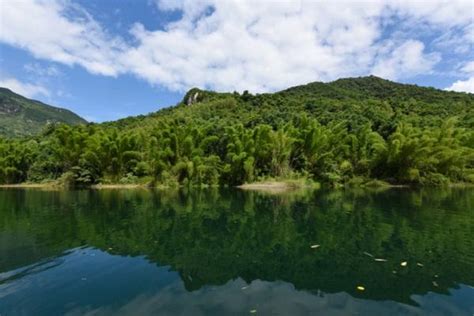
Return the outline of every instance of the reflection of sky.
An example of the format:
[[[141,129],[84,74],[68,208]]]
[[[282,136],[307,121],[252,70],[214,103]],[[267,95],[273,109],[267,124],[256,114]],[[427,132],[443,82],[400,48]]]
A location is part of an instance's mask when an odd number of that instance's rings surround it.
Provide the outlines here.
[[[316,294],[297,290],[289,283],[279,281],[271,282],[255,280],[249,286],[242,279],[232,280],[221,286],[206,286],[197,291],[187,292],[178,274],[167,267],[158,267],[142,257],[127,257],[113,256],[95,249],[76,249],[61,257],[43,264],[7,273],[0,274],[0,299],[0,315],[14,315],[18,314],[37,315],[65,314],[72,315],[92,314],[135,315],[157,314],[164,315],[210,315],[247,314],[255,308],[258,314],[269,315],[307,315],[311,314],[338,315],[356,314],[365,315],[418,315],[422,314],[437,315],[473,315],[474,305],[471,300],[474,295],[474,288],[462,285],[459,289],[451,290],[450,296],[431,293],[421,296],[415,294],[412,298],[421,306],[417,307],[390,301],[374,301],[355,298],[344,292],[333,294]]]

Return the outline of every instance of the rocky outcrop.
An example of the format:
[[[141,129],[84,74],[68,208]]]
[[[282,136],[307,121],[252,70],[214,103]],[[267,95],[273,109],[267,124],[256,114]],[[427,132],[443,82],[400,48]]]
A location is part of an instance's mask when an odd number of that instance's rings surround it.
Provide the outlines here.
[[[197,102],[198,101],[199,93],[200,92],[192,92],[194,93],[190,93],[186,101],[186,105],[188,105],[188,106],[193,104]]]

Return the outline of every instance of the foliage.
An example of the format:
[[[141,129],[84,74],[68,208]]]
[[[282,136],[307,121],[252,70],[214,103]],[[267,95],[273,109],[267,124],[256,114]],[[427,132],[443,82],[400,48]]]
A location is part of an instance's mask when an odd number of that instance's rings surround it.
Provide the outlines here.
[[[39,136],[23,139],[0,139],[0,183],[11,183],[57,179],[67,172],[74,185],[86,185],[101,182],[132,183],[147,179],[156,184],[175,185],[235,185],[266,178],[286,178],[302,175],[312,180],[337,185],[375,179],[397,184],[443,185],[453,182],[474,182],[474,95],[450,92],[395,83],[374,77],[339,80],[328,84],[314,83],[271,94],[221,93],[192,89],[178,105],[149,115],[105,123],[74,126],[62,125],[51,126]]]

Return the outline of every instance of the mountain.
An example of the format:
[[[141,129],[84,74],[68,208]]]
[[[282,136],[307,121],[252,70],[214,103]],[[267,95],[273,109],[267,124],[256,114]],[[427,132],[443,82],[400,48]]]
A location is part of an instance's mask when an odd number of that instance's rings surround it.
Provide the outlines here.
[[[129,128],[134,126],[153,125],[157,120],[178,115],[186,115],[188,120],[195,120],[219,117],[249,127],[263,123],[275,126],[282,125],[303,113],[315,118],[322,124],[343,120],[355,127],[369,122],[379,132],[388,134],[400,120],[419,126],[433,126],[441,124],[447,117],[456,117],[459,126],[474,128],[474,94],[446,91],[433,88],[394,82],[374,76],[365,77],[340,79],[329,83],[315,82],[286,89],[278,92],[253,95],[248,93],[221,93],[193,88],[186,93],[183,99],[177,106],[163,109],[152,114],[126,118],[113,122],[104,123],[108,126],[123,127]]]
[[[290,88],[279,92],[253,95],[247,92],[221,93],[192,88],[177,105],[149,114],[106,123],[75,126],[61,125],[53,126],[38,138],[18,140],[0,139],[0,182],[13,182],[55,180],[82,185],[97,183],[147,183],[169,185],[235,185],[268,179],[306,179],[336,186],[370,182],[378,179],[394,184],[442,185],[452,182],[474,183],[474,95],[398,83],[371,76],[367,77],[342,79],[327,83],[316,82]]]
[[[54,123],[64,123],[72,125],[87,123],[84,119],[72,112],[66,109],[51,106],[38,101],[29,99],[17,94],[6,88],[0,88],[0,135],[8,136],[12,137],[34,135],[42,131],[47,124]]]

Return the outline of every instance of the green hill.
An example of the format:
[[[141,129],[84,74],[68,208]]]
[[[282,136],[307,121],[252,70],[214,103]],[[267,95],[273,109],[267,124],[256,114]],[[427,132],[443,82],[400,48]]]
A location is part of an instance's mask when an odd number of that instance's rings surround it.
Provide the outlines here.
[[[375,179],[397,184],[443,185],[452,182],[474,182],[474,95],[397,83],[371,76],[367,77],[342,79],[328,83],[317,82],[291,88],[279,92],[253,95],[247,92],[220,93],[192,88],[178,105],[149,114],[100,124],[91,124],[74,127],[65,125],[55,126],[36,138],[18,141],[0,139],[0,173],[3,169],[3,182],[40,181],[47,179],[56,179],[75,184],[110,183],[147,183],[178,185],[200,185],[207,184],[234,185],[271,178],[284,179],[303,178],[334,185],[367,183]]]
[[[351,126],[358,126],[369,123],[380,132],[393,129],[399,121],[403,121],[419,126],[437,126],[450,117],[456,117],[458,126],[474,128],[474,94],[445,91],[427,87],[397,83],[373,76],[342,79],[328,83],[316,82],[294,87],[278,92],[253,95],[248,93],[218,93],[194,88],[187,92],[182,101],[175,107],[167,108],[151,114],[127,118],[103,124],[107,126],[114,126],[119,128],[154,124],[159,119],[185,114],[188,120],[205,120],[218,118],[248,127],[264,123],[276,127],[284,124],[304,113],[324,124],[344,120]],[[192,106],[190,110],[188,103],[191,99]]]
[[[17,137],[38,134],[47,125],[53,123],[64,123],[74,125],[87,122],[72,112],[68,110],[51,106],[35,100],[28,99],[5,88],[0,88],[0,135]]]

